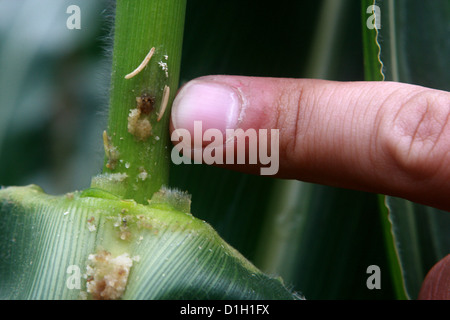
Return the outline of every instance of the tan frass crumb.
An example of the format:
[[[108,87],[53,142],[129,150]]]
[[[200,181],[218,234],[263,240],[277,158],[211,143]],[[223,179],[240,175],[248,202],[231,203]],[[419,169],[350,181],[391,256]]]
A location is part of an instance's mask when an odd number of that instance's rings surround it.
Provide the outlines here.
[[[128,117],[128,132],[135,136],[139,140],[146,140],[152,133],[152,127],[148,118],[141,117],[141,110],[137,108],[130,110]]]
[[[126,253],[113,258],[110,253],[106,251],[99,251],[98,253],[89,255],[86,276],[87,274],[87,292],[96,300],[116,300],[121,298],[126,288],[129,273],[133,263],[133,259]]]
[[[143,169],[141,169],[139,174],[138,174],[137,178],[142,179],[140,180],[145,181],[147,179],[148,175],[148,173]]]
[[[159,60],[158,64],[165,73],[166,78],[168,78],[169,74],[168,73],[168,66],[166,62],[160,61]]]
[[[90,217],[87,221],[88,230],[91,232],[95,231],[96,230],[95,219],[94,217]]]

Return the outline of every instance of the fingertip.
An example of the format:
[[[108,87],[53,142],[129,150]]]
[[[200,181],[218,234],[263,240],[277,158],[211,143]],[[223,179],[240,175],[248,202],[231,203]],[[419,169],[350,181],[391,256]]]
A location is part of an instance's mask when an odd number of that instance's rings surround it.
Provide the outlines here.
[[[212,128],[217,129],[224,133],[227,129],[236,127],[241,109],[241,100],[238,92],[231,86],[223,83],[211,81],[206,78],[199,78],[189,82],[182,87],[173,101],[171,120],[173,129],[187,129],[193,134],[195,121],[201,122],[203,130]]]
[[[450,254],[449,254],[432,267],[425,278],[418,297],[419,300],[450,300]]]

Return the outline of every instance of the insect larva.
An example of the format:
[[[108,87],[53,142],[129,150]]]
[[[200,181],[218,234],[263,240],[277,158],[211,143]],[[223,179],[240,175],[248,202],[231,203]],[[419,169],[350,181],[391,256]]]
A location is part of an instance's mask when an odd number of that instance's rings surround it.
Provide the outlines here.
[[[170,93],[170,87],[169,87],[166,85],[165,85],[163,93],[163,95],[159,112],[158,111],[158,116],[157,121],[159,122],[161,119],[164,113],[167,106]]]
[[[141,63],[134,71],[130,73],[125,76],[125,79],[129,79],[135,76],[143,70],[150,60],[155,51],[155,47],[152,47],[147,55]]]
[[[108,160],[106,164],[107,168],[112,170],[116,168],[115,167],[119,157],[119,152],[116,147],[111,144],[110,143],[110,138],[105,130],[104,132],[103,130],[103,142],[104,146],[105,154]]]
[[[103,132],[102,138],[103,136],[103,142],[104,146],[105,156],[109,157],[109,139],[107,133],[107,132],[105,129]]]

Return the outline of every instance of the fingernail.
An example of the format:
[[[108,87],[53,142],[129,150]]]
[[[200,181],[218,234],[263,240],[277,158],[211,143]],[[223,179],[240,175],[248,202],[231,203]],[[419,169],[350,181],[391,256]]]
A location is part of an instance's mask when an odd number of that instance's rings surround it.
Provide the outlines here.
[[[199,80],[199,81],[194,80],[183,87],[177,95],[173,103],[172,110],[172,123],[175,129],[187,129],[192,133],[194,129],[194,121],[202,121],[202,130],[206,130],[212,128],[217,129],[225,133],[225,129],[236,128],[241,107],[241,99],[239,93],[232,87],[226,84],[207,82]]]

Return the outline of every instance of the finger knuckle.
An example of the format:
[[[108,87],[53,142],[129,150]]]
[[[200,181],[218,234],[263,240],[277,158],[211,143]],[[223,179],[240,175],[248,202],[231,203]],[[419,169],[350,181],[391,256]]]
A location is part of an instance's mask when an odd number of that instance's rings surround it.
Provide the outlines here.
[[[450,100],[447,94],[438,95],[425,91],[416,94],[409,98],[399,109],[386,133],[387,139],[385,139],[388,152],[397,166],[410,176],[421,177],[423,178],[438,174],[445,164],[449,162],[450,132]]]

